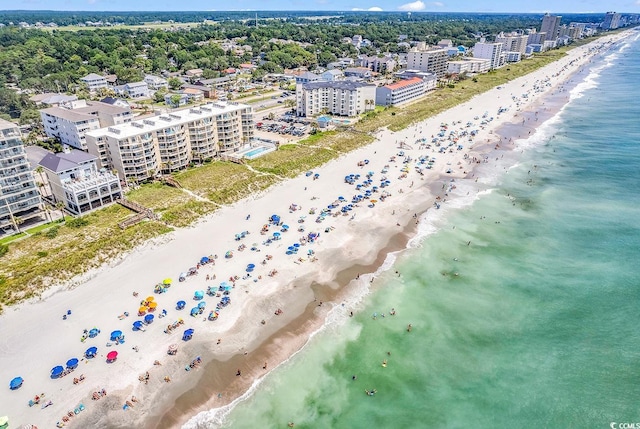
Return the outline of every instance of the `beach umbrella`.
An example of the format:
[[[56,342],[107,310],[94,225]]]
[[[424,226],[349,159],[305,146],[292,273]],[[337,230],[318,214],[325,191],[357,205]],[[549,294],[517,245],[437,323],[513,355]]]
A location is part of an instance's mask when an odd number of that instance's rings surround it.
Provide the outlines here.
[[[199,301],[197,308],[200,309],[204,309],[206,307],[206,303],[205,301],[201,301],[200,303]]]
[[[190,340],[194,333],[194,329],[191,328],[184,331],[182,339],[185,341]]]
[[[145,306],[141,306],[138,311],[138,314],[141,315],[145,314],[147,312],[148,308]]]
[[[114,331],[113,331],[110,336],[110,340],[114,341],[122,336],[122,331],[118,330]]]
[[[204,296],[204,291],[200,290],[196,290],[194,294],[194,299],[199,300],[203,298]]]
[[[195,307],[191,309],[190,314],[191,316],[195,316],[199,314],[199,307]]]
[[[299,248],[300,246],[300,244],[298,243],[294,243],[293,246],[295,248]]]
[[[96,337],[100,332],[100,330],[96,328],[94,328],[89,331],[89,337],[92,338]]]
[[[97,348],[96,346],[88,348],[85,352],[85,356],[88,358],[95,357],[95,356],[97,353]]]
[[[118,352],[114,350],[115,351],[110,351],[107,355],[107,360],[108,362],[116,360],[118,355]]]
[[[171,285],[172,281],[172,279],[170,278],[166,278],[163,280],[163,284],[166,285]]]
[[[233,256],[233,252],[231,251],[227,251],[225,254],[225,258],[232,258]]]
[[[70,358],[66,363],[67,368],[72,369],[77,367],[78,365],[79,360],[76,358]]]
[[[145,301],[150,302],[155,301],[155,300],[154,296],[148,296],[145,300]]]
[[[205,256],[206,257],[202,257],[200,261],[200,264],[205,264],[209,262],[209,258]]]
[[[177,344],[171,344],[168,348],[168,353],[171,354],[175,354],[177,352],[178,346]]]
[[[16,377],[11,380],[9,385],[11,390],[13,390],[17,389],[22,386],[24,380],[22,379],[24,378],[17,376],[19,377]]]
[[[148,324],[152,323],[154,318],[154,315],[152,314],[147,314],[144,318],[144,322]]]
[[[152,311],[156,309],[157,307],[157,303],[155,302],[150,302],[149,301],[148,306],[149,311]]]
[[[281,233],[279,232],[274,232],[273,235],[275,237],[280,237],[281,235]]]
[[[177,302],[176,307],[179,310],[183,309],[186,305],[186,302],[182,300],[181,300]]]
[[[64,368],[61,366],[55,366],[51,371],[51,375],[53,378],[57,378],[58,377],[64,372]]]
[[[283,224],[282,227],[283,230],[288,230],[289,228],[289,226],[285,224]]]
[[[143,326],[143,322],[139,321],[135,321],[134,323],[133,321],[133,330],[142,330]]]

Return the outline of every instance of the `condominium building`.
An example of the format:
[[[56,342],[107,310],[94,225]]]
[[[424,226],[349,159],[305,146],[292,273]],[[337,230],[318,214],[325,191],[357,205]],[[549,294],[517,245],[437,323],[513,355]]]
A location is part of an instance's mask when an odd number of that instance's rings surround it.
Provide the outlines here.
[[[489,71],[491,66],[491,62],[489,59],[477,58],[466,58],[456,61],[448,61],[448,73],[451,74],[474,73],[483,73]]]
[[[545,40],[555,40],[558,36],[558,31],[560,26],[561,16],[554,16],[548,13],[543,16],[540,32],[542,33],[546,33]]]
[[[484,43],[476,43],[473,49],[473,58],[479,58],[486,59],[490,60],[490,69],[496,69],[504,65],[505,61],[505,57],[502,53],[502,43]]]
[[[313,82],[296,86],[296,99],[297,115],[310,117],[323,113],[353,117],[375,108],[376,89],[375,85],[362,82],[348,81],[337,81],[333,82]]]
[[[606,30],[610,30],[617,29],[620,25],[621,18],[621,14],[620,13],[612,12],[606,12],[603,24],[602,23],[602,28]]]
[[[91,131],[86,134],[88,151],[97,156],[98,166],[116,170],[126,181],[144,181],[159,172],[171,172],[183,169],[194,159],[203,160],[222,154],[235,153],[253,138],[254,126],[252,108],[248,105],[232,103],[211,103],[194,108],[177,111],[167,114]]]
[[[416,70],[427,71],[435,74],[439,78],[444,77],[447,71],[447,63],[448,55],[446,49],[436,48],[428,48],[424,42],[422,42],[416,47],[410,50],[407,55],[407,68]]]
[[[382,57],[374,56],[369,56],[363,55],[358,57],[357,62],[359,66],[367,68],[374,72],[379,73],[390,73],[394,71],[397,65],[396,61],[389,56]]]
[[[61,105],[40,110],[41,117],[46,135],[52,138],[59,138],[62,143],[81,150],[87,150],[85,133],[99,128],[128,122],[132,120],[132,114],[130,108],[111,105],[106,103],[81,100],[76,100]]]
[[[39,191],[33,176],[21,138],[18,126],[8,121],[0,119],[0,226],[12,226],[17,228],[16,219],[25,220],[40,215],[41,211],[41,201]]]
[[[93,73],[91,73],[79,79],[86,84],[89,92],[94,93],[101,89],[107,89],[108,85],[106,77]]]
[[[528,43],[528,37],[526,34],[514,33],[506,33],[500,32],[496,37],[495,42],[502,44],[502,52],[518,52],[524,55],[526,51],[527,41]]]
[[[426,82],[421,77],[412,77],[414,78],[404,79],[392,84],[379,87],[376,90],[376,104],[384,106],[393,106],[412,101],[425,95],[427,88]]]
[[[66,210],[76,215],[80,215],[113,202],[122,197],[122,191],[119,178],[106,169],[98,169],[96,156],[75,149],[67,152],[55,154],[49,153],[38,164],[43,167],[51,188],[55,201],[63,202]]]

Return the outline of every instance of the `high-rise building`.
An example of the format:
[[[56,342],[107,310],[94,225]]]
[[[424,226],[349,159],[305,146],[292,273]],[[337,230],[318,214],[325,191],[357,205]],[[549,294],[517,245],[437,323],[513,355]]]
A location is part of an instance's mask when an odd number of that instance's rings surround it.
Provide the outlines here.
[[[612,12],[606,12],[604,21],[602,25],[602,28],[606,30],[610,30],[617,29],[620,25],[621,15],[620,13]]]
[[[502,51],[507,52],[518,52],[524,55],[526,49],[528,38],[527,34],[513,33],[506,33],[500,32],[496,37],[495,41],[502,44]]]
[[[422,43],[409,51],[407,55],[407,69],[425,71],[433,73],[439,78],[444,77],[447,72],[447,63],[448,55],[446,49],[436,48],[429,48],[423,43]]]
[[[490,68],[495,69],[501,67],[505,62],[505,57],[502,52],[502,43],[496,43],[476,43],[473,49],[473,58],[481,58],[490,60]]]
[[[332,82],[313,82],[297,85],[296,92],[296,111],[298,116],[313,116],[325,112],[337,115],[352,117],[373,109],[375,108],[376,89],[376,85],[362,82],[348,81],[336,81]]]
[[[19,227],[17,219],[24,220],[41,215],[41,200],[39,191],[33,176],[21,138],[19,128],[14,124],[0,118],[0,226],[8,226]]]
[[[543,16],[540,32],[546,33],[546,40],[555,40],[558,36],[558,32],[562,16],[554,16],[548,13]]]

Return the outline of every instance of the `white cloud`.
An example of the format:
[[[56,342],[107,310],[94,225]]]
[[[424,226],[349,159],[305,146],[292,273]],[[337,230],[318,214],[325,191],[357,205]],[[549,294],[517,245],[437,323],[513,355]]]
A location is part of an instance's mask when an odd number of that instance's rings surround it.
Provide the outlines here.
[[[383,11],[383,9],[379,7],[375,6],[367,9],[359,8],[352,8],[351,11],[364,11],[375,12],[379,12]]]
[[[398,7],[399,10],[406,11],[420,11],[425,10],[426,6],[424,2],[420,0],[416,0],[416,1],[409,3],[404,4]]]
[[[432,2],[432,5],[436,7],[444,7],[444,3],[437,1],[436,2]],[[640,0],[637,0],[639,1],[640,1]]]

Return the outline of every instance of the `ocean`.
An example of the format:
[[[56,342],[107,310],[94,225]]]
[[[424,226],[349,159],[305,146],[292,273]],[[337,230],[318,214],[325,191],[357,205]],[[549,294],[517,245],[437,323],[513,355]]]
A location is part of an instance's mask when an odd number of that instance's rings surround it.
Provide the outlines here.
[[[457,184],[458,198],[424,215],[419,236],[411,241],[411,248],[390,257],[371,290],[353,298],[358,310],[352,318],[339,306],[332,313],[325,328],[314,336],[305,348],[272,372],[229,411],[219,410],[197,416],[185,427],[257,428],[279,428],[295,422],[295,428],[606,428],[639,421],[640,375],[640,182],[640,105],[637,101],[637,84],[640,80],[640,41],[637,34],[593,62],[584,81],[571,90],[571,101],[521,145],[527,148],[508,157],[479,185],[483,192],[466,194],[473,185]]]

